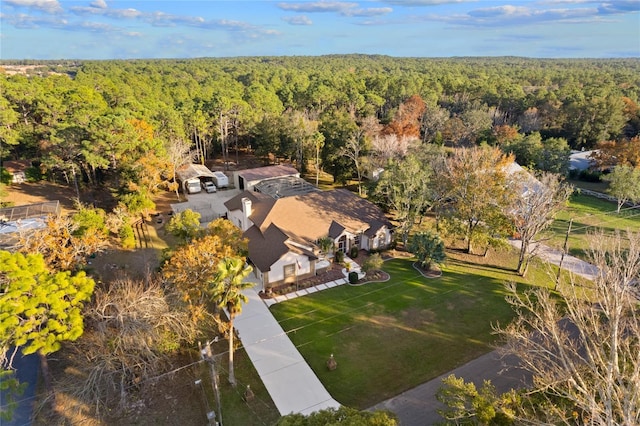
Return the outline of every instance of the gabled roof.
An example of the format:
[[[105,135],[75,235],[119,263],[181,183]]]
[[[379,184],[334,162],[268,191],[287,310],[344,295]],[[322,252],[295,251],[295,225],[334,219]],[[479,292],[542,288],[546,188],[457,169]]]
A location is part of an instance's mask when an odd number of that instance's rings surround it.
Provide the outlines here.
[[[14,175],[16,172],[24,172],[28,168],[32,166],[32,160],[6,160],[2,162],[2,167]]]
[[[214,177],[214,173],[209,169],[205,166],[200,164],[189,164],[181,167],[175,172],[181,180],[185,181],[189,179],[203,177]]]
[[[267,272],[274,263],[291,249],[286,243],[288,237],[273,224],[262,233],[256,226],[253,226],[243,233],[248,240],[248,249],[252,263],[262,272]]]
[[[332,221],[329,228],[328,235],[330,238],[334,239],[338,237],[344,232],[345,228],[341,225],[335,221]]]
[[[300,173],[294,168],[289,166],[281,165],[276,165],[274,166],[269,166],[251,169],[240,170],[236,172],[239,176],[241,176],[247,181],[252,181],[288,176],[296,176]]]
[[[241,209],[241,199],[248,196],[252,201],[252,212],[250,219],[264,234],[271,225],[275,225],[292,240],[313,242],[329,233],[339,232],[334,236],[339,235],[344,230],[354,233],[367,231],[373,226],[378,230],[384,225],[391,227],[382,210],[372,203],[345,189],[338,189],[329,191],[320,191],[282,198],[275,200],[261,194],[246,191],[230,200],[225,204],[230,211]]]

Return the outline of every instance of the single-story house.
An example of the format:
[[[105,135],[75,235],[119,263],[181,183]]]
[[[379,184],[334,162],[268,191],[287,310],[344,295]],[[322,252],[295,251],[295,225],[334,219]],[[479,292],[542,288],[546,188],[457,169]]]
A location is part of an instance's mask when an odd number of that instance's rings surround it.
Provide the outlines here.
[[[234,180],[235,188],[242,190],[253,191],[255,186],[261,182],[270,179],[291,177],[296,178],[300,178],[300,172],[293,167],[285,165],[273,165],[275,166],[270,166],[241,170],[234,173]]]
[[[352,247],[371,251],[388,247],[392,241],[392,226],[377,206],[345,189],[338,189],[329,191],[313,191],[285,197],[277,198],[265,193],[245,191],[225,203],[228,218],[243,231],[249,246],[249,260],[254,267],[254,271],[266,292],[273,287],[317,274],[329,266],[328,259],[323,257],[318,244],[319,240],[328,237],[333,241],[334,249],[348,254]]]

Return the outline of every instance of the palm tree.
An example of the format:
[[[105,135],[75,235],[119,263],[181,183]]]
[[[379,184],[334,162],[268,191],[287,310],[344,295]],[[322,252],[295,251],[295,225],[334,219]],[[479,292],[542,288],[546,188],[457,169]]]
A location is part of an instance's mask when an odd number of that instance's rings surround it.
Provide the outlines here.
[[[233,339],[234,335],[233,324],[234,318],[241,313],[243,303],[248,303],[248,298],[242,292],[242,290],[253,286],[253,283],[243,281],[252,271],[252,267],[246,264],[244,259],[240,257],[229,257],[221,260],[218,264],[218,273],[214,281],[219,285],[214,286],[211,294],[217,306],[227,309],[229,320],[229,383],[236,386],[233,363],[234,348]]]

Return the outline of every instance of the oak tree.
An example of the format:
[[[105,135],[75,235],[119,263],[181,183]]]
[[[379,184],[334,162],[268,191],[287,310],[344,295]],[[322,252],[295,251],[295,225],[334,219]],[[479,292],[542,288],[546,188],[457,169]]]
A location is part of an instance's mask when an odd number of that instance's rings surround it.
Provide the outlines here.
[[[505,155],[497,148],[485,147],[478,147],[457,149],[441,166],[437,171],[439,179],[439,184],[443,186],[445,193],[442,199],[446,201],[446,205],[443,209],[449,231],[455,235],[459,235],[464,239],[467,253],[471,253],[475,242],[485,239],[487,235],[491,236],[504,235],[508,227],[506,215],[515,193],[512,188],[507,185],[507,165],[513,161],[512,157]]]
[[[602,179],[610,183],[606,191],[617,199],[617,211],[619,214],[623,205],[627,202],[637,203],[640,202],[640,167],[635,168],[625,165],[619,165],[614,167],[611,173],[603,176]]]

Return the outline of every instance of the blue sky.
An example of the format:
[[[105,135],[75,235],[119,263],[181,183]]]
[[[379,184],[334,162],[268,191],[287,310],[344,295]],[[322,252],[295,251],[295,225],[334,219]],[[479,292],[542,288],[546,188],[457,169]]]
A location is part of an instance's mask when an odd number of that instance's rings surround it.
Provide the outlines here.
[[[48,0],[0,0],[0,59],[81,59],[172,58],[344,54],[354,53],[420,57],[483,56],[512,56],[568,58],[640,57],[640,0],[518,0],[502,1],[478,0],[280,1],[229,1],[211,0],[189,1],[152,1],[98,0],[76,1]]]

